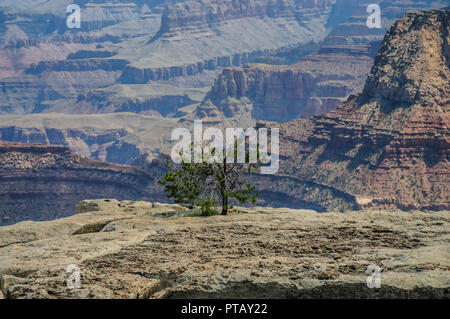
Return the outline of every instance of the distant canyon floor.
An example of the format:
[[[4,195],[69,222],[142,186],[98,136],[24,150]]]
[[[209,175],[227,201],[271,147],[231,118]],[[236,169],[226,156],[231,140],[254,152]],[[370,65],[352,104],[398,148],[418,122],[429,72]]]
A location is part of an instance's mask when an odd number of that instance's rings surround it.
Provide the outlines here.
[[[318,213],[313,211],[263,207],[243,208],[227,216],[199,217],[186,217],[188,209],[179,205],[104,199],[79,202],[75,216],[43,222],[28,221],[0,228],[0,297],[7,298],[449,298],[450,278],[450,215],[448,211],[435,212],[365,211],[338,213],[334,212]],[[68,276],[66,271],[69,264],[76,264],[81,271],[80,288],[69,289],[66,283]],[[366,282],[369,264],[381,267],[381,287],[370,289]]]

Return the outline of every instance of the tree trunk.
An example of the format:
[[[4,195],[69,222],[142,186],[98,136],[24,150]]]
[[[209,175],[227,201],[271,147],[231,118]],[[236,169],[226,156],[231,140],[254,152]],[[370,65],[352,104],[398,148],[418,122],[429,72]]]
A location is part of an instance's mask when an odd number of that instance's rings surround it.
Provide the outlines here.
[[[221,215],[227,215],[228,207],[228,202],[227,185],[226,181],[227,171],[226,156],[224,156],[223,159],[223,170],[222,174],[223,174],[222,199],[222,210]]]
[[[225,194],[222,199],[222,210],[221,215],[227,215],[228,207],[228,198]]]

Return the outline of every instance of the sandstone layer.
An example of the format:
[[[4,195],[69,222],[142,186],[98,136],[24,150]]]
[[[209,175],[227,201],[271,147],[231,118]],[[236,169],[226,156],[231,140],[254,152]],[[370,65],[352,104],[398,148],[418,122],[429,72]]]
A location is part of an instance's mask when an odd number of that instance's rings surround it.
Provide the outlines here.
[[[315,117],[310,120],[300,119],[281,124],[273,122],[291,116],[296,112],[320,112],[325,110],[304,108],[305,100],[312,98],[310,94],[326,87],[316,82],[310,74],[288,67],[280,67],[256,65],[238,69],[225,69],[203,103],[196,111],[198,116],[215,125],[222,123],[239,123],[241,128],[251,126],[255,115],[267,116],[273,121],[258,121],[255,127],[280,128],[280,170],[276,175],[254,177],[253,182],[257,184],[261,202],[278,207],[286,206],[308,208],[320,211],[332,210],[365,209],[371,207],[385,208],[442,210],[450,207],[449,151],[450,147],[449,130],[450,121],[449,114],[450,81],[449,60],[449,10],[437,10],[408,14],[394,24],[385,36],[365,85],[361,86],[362,93],[352,96],[335,110]],[[348,63],[334,62],[349,79],[357,69],[358,60],[348,58]],[[299,68],[314,68],[315,64],[310,62],[313,55],[298,63]],[[334,87],[336,95],[349,93]],[[297,102],[298,109],[289,108]],[[330,85],[326,91],[333,92]]]
[[[372,63],[373,49],[378,43],[356,47],[346,52],[342,49],[335,52],[330,48],[322,48],[319,53],[304,58],[297,64],[289,66],[274,66],[259,64],[250,64],[243,68],[227,68],[218,76],[211,90],[197,110],[196,116],[205,119],[211,115],[211,111],[205,113],[205,110],[214,110],[218,114],[223,113],[226,118],[234,119],[237,123],[242,116],[255,120],[286,121],[300,117],[309,118],[314,115],[329,112],[344,102],[345,98],[356,89],[366,77]]]
[[[450,10],[412,13],[397,21],[386,35],[362,94],[350,97],[346,103],[330,113],[314,117],[312,121],[296,120],[283,126],[281,174],[302,181],[313,181],[353,195],[360,207],[398,207],[402,209],[450,209],[449,153],[450,147],[449,125],[450,89],[449,50],[448,52]],[[290,195],[296,197],[297,187],[288,188],[277,183],[268,188],[275,190],[281,187]]]
[[[449,212],[429,213],[419,212],[377,211],[318,214],[314,211],[265,208],[240,209],[231,215],[202,218],[196,217],[181,217],[189,212],[184,207],[154,203],[108,200],[79,202],[76,215],[48,222],[23,222],[12,226],[0,227],[0,263],[1,289],[6,298],[449,298],[450,279]],[[81,288],[69,289],[66,282],[69,275],[66,271],[69,264],[77,264],[81,273]],[[378,265],[381,269],[381,288],[371,288],[366,285],[368,265]]]
[[[10,113],[21,114],[47,112],[82,113],[119,112],[124,110],[124,95],[119,93],[109,96],[106,108],[98,107],[98,100],[85,99],[81,106],[78,99],[92,94],[101,95],[106,87],[114,90],[118,86],[127,90],[143,84],[150,88],[156,82],[168,86],[179,86],[185,91],[199,86],[210,87],[216,75],[225,67],[241,67],[250,62],[266,62],[272,64],[293,64],[309,53],[316,52],[317,56],[309,58],[315,66],[310,71],[320,87],[306,103],[310,111],[328,110],[335,107],[338,99],[345,98],[351,90],[357,90],[363,83],[371,62],[370,54],[360,61],[355,61],[356,71],[364,78],[348,78],[333,69],[348,59],[347,52],[361,50],[358,46],[381,40],[388,26],[408,11],[444,7],[447,1],[399,0],[382,2],[382,29],[370,29],[365,25],[368,14],[366,10],[371,1],[343,0],[339,1],[323,0],[204,0],[200,1],[182,0],[97,2],[88,0],[80,4],[83,16],[80,29],[67,29],[65,8],[62,4],[51,2],[41,6],[30,0],[18,2],[8,1],[0,9],[3,24],[0,33],[0,114]],[[161,111],[160,93],[141,101],[125,103],[132,112],[155,110],[167,115],[171,110]],[[274,118],[289,120],[298,110],[298,102],[291,103],[288,99],[278,105],[282,110],[274,113]],[[183,107],[186,101],[182,92],[175,97],[171,96],[170,109]],[[331,79],[322,76],[321,68],[335,77]],[[267,109],[267,120],[273,110]],[[267,102],[279,103],[276,99]]]
[[[0,140],[9,142],[36,143],[68,146],[71,151],[95,160],[106,161],[121,164],[130,164],[142,154],[158,154],[162,151],[170,150],[170,134],[173,128],[181,126],[176,119],[164,118],[157,115],[128,113],[115,113],[90,115],[80,114],[34,114],[27,117],[20,115],[4,115],[0,117]]]
[[[161,190],[155,190],[157,175],[151,175],[143,169],[92,160],[83,156],[70,152],[68,148],[63,146],[50,146],[39,144],[29,144],[0,142],[0,225],[11,224],[25,220],[48,220],[73,215],[76,202],[88,198],[101,198],[115,196],[121,199],[164,199]]]
[[[269,127],[281,127],[281,166],[278,176],[259,176],[255,179],[260,195],[261,204],[307,208],[319,211],[342,209],[380,208],[423,209],[441,210],[449,208],[449,134],[448,127],[449,87],[448,10],[409,13],[397,22],[388,32],[375,59],[375,63],[361,94],[350,99],[335,111],[308,120],[297,120],[281,125],[274,123],[258,123]],[[303,71],[294,72],[290,67],[253,65],[245,68],[227,69],[219,76],[209,98],[228,99],[235,104],[219,104],[223,119],[214,104],[203,103],[198,109],[191,109],[190,115],[206,114],[216,121],[226,119],[229,111],[236,118],[255,122],[253,118],[244,117],[256,108],[249,98],[285,105],[277,109],[261,103],[260,108],[280,120],[293,115],[299,110],[290,109],[289,104],[308,99],[312,88],[324,99],[332,95],[349,94],[334,79],[332,67],[341,66],[340,72],[352,81],[361,76],[354,76],[359,64],[351,64],[359,58],[369,64],[369,41],[376,40],[378,33],[368,38],[362,37],[361,15],[357,23],[343,26],[340,32],[349,31],[352,36],[344,39],[337,31],[327,37],[328,44],[320,51],[328,57],[322,61],[318,55],[307,56],[300,64]],[[0,119],[6,128],[0,130],[2,137],[17,141],[63,144],[92,157],[123,163],[142,162],[141,151],[153,146],[156,156],[162,152],[162,146],[173,125],[184,125],[171,119],[131,117],[127,123],[116,124],[112,114],[77,118],[77,129],[73,130],[58,126],[62,119],[51,115],[43,117],[38,129],[11,124],[9,114]],[[13,194],[32,194],[24,180],[29,173],[21,167],[7,167],[7,174],[18,174],[21,179]],[[89,100],[98,102],[109,95],[98,93],[79,95],[79,109]],[[328,63],[333,54],[339,58],[322,72],[323,78],[307,75],[319,65]],[[97,61],[100,57],[85,49],[71,55],[70,61],[87,58]],[[158,164],[154,173],[151,163],[149,169],[154,185],[162,169]],[[402,10],[416,5],[427,6],[426,2],[415,1],[410,4],[401,6]],[[17,117],[14,122],[26,122],[36,115]],[[248,99],[244,112],[236,113],[243,99]],[[338,49],[347,51],[347,63],[343,63]],[[44,93],[57,99],[58,94],[48,88]],[[135,85],[131,94],[150,87]],[[325,111],[319,105],[310,109],[311,113]],[[33,172],[33,166],[40,161],[33,161],[25,165]],[[89,129],[93,120],[101,132]],[[22,206],[17,214],[32,214]],[[102,175],[103,183],[110,185],[108,175]],[[68,117],[63,120],[73,124],[75,117]],[[101,195],[94,192],[95,196],[112,197],[113,193]],[[52,194],[55,189],[39,185]],[[111,110],[114,106],[106,101],[105,106]],[[8,199],[8,203],[15,206],[15,199]],[[21,199],[21,203],[32,205],[30,201]],[[131,122],[130,131],[122,129]],[[165,198],[159,188],[158,198]],[[10,190],[11,184],[5,183],[5,189]],[[51,167],[60,174],[58,166]],[[134,198],[127,192],[125,198]],[[76,188],[70,192],[78,193]]]
[[[96,101],[89,101],[89,107],[81,109],[76,105],[62,109],[61,104],[76,104],[77,96],[85,96],[90,92],[117,85],[127,88],[137,84],[146,84],[150,81],[172,81],[166,84],[170,87],[174,78],[186,78],[181,86],[186,90],[195,87],[209,85],[213,76],[209,74],[228,66],[241,66],[254,58],[266,56],[294,47],[305,45],[314,40],[318,41],[325,36],[327,19],[332,9],[332,0],[313,1],[231,0],[176,1],[166,0],[145,2],[141,1],[119,1],[111,2],[85,1],[80,4],[82,15],[80,28],[69,29],[66,24],[66,7],[58,2],[50,2],[44,6],[28,0],[17,3],[8,1],[0,9],[2,24],[0,31],[0,114],[9,113],[21,114],[47,112],[97,113]],[[123,95],[117,94],[110,102],[112,112],[121,111]],[[156,109],[158,103],[147,99],[147,108]],[[182,108],[182,103],[174,105]],[[141,112],[138,106],[134,111]]]
[[[382,1],[382,29],[369,29],[366,25],[368,1],[348,0],[332,1],[288,0],[284,1],[252,0],[171,1],[167,0],[146,2],[138,1],[94,2],[88,1],[80,3],[83,14],[81,29],[67,29],[65,7],[54,2],[41,6],[30,0],[18,2],[8,0],[0,10],[0,16],[4,25],[0,32],[0,139],[13,142],[33,142],[67,145],[73,151],[97,160],[106,160],[122,164],[132,163],[141,154],[150,153],[152,157],[170,148],[168,140],[171,128],[199,118],[214,124],[253,126],[258,119],[285,121],[298,117],[307,117],[332,110],[344,102],[349,94],[361,91],[386,28],[407,11],[443,7],[447,1]],[[80,117],[68,118],[64,114],[91,114],[82,119],[88,123],[100,123],[79,128]],[[120,125],[109,125],[112,115],[96,116],[112,112],[119,113]],[[131,116],[126,111],[159,118],[153,121]],[[44,113],[42,120],[35,124],[35,113]],[[11,113],[22,115],[14,119],[3,115]],[[160,139],[161,126],[167,130]],[[184,123],[174,123],[178,118]],[[53,113],[62,114],[58,119]]]
[[[197,111],[197,116],[210,121],[223,121],[221,115],[236,122],[254,123],[255,120],[286,121],[299,117],[306,118],[331,111],[344,102],[350,94],[360,93],[369,74],[374,58],[387,31],[394,21],[409,11],[423,10],[431,7],[438,8],[444,5],[437,3],[431,4],[421,1],[395,1],[381,2],[381,28],[368,28],[367,23],[367,6],[373,2],[367,1],[339,1],[330,15],[328,22],[333,26],[317,51],[302,57],[293,64],[278,66],[263,64],[248,64],[243,68],[226,69],[217,77],[212,88]],[[272,61],[267,59],[268,64]]]

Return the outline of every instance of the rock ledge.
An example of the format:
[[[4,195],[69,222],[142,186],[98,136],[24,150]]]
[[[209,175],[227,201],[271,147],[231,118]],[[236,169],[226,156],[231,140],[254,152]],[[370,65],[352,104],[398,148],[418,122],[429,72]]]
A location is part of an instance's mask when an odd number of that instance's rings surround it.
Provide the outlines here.
[[[3,294],[9,298],[327,298],[449,298],[450,276],[450,237],[448,229],[450,217],[447,211],[438,213],[385,211],[330,213],[319,214],[314,211],[266,208],[242,208],[235,214],[205,218],[193,217],[180,217],[187,209],[179,205],[111,200],[82,201],[78,206],[83,212],[67,218],[45,222],[23,222],[10,226],[0,227],[0,274]],[[77,264],[81,271],[81,289],[68,289],[66,269],[69,264]],[[381,267],[381,288],[368,289],[366,269],[371,263]]]

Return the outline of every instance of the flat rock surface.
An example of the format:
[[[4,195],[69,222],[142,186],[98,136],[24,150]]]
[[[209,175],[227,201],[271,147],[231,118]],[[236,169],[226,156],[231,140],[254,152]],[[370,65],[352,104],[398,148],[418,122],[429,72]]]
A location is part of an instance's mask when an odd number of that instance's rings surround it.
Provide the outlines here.
[[[156,203],[107,200],[81,201],[74,216],[47,222],[25,222],[0,228],[0,275],[5,283],[1,288],[6,298],[314,298],[328,297],[361,298],[401,297],[414,298],[449,298],[450,276],[450,216],[448,212],[418,212],[374,211],[335,213],[317,213],[313,211],[276,208],[243,208],[227,216],[199,217],[184,217],[188,210],[182,206]],[[366,271],[369,265],[380,266],[381,288],[368,288]],[[69,289],[66,281],[70,274],[65,272],[70,264],[76,264],[80,270],[80,288]]]

